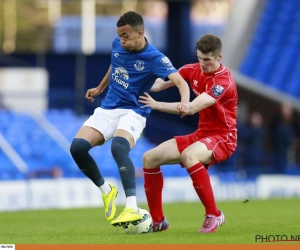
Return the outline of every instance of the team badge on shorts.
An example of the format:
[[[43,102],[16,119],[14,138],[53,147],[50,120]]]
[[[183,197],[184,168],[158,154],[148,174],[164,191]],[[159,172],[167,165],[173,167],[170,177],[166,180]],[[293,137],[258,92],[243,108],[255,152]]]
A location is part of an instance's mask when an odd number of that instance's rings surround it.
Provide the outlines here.
[[[213,87],[212,90],[213,95],[217,97],[221,95],[224,91],[224,88],[222,86],[218,85],[217,85]]]
[[[137,71],[141,71],[145,68],[144,65],[144,61],[138,60],[137,60],[135,64],[134,65],[134,66]]]

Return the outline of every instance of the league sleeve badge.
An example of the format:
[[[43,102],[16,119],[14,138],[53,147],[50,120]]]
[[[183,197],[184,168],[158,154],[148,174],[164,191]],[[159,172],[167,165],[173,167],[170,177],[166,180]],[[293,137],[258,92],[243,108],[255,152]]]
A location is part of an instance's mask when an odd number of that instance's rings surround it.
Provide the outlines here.
[[[174,68],[171,62],[168,57],[163,57],[160,61],[166,68],[168,70],[173,70]]]
[[[212,90],[212,94],[217,97],[218,97],[224,92],[224,88],[222,86],[218,85],[217,85],[213,87]]]

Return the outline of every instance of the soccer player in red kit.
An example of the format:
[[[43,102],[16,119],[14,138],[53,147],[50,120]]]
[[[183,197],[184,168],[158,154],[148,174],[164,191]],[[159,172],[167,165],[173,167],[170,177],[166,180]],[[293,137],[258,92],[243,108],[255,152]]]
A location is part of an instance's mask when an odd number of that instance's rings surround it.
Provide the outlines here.
[[[160,169],[161,165],[175,164],[179,163],[186,168],[192,180],[194,188],[205,209],[205,219],[198,233],[208,233],[215,232],[218,227],[225,223],[225,216],[218,208],[216,204],[211,184],[209,175],[207,170],[211,164],[217,163],[228,159],[233,153],[237,145],[236,115],[238,95],[236,85],[233,77],[229,70],[221,63],[222,55],[222,43],[219,37],[212,34],[206,34],[199,39],[196,44],[198,63],[188,64],[178,70],[181,75],[188,83],[197,97],[193,101],[189,102],[189,108],[188,115],[192,115],[199,112],[199,122],[197,130],[191,134],[175,137],[146,152],[143,156],[144,180],[145,191],[150,212],[153,219],[153,232],[163,231],[169,229],[169,223],[163,213],[162,202],[163,176]],[[180,112],[178,108],[179,103],[156,102],[149,94],[145,93],[139,100],[146,107],[150,107],[154,110],[175,114],[183,116]],[[171,82],[158,79],[150,91],[154,92],[173,86]]]

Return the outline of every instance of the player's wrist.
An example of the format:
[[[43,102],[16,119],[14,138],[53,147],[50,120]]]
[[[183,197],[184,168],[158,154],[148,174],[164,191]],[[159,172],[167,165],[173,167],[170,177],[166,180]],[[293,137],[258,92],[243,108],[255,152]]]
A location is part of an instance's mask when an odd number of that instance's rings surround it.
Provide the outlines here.
[[[155,109],[156,110],[160,111],[163,110],[163,103],[161,102],[156,102]]]

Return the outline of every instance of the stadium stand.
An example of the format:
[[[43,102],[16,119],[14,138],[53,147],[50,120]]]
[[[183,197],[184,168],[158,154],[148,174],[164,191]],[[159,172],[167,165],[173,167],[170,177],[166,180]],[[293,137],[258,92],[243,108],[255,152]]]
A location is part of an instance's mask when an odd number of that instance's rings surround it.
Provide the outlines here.
[[[298,45],[300,41],[300,2],[296,0],[289,0],[285,1],[275,0],[267,0],[258,22],[254,31],[245,56],[240,65],[239,70],[241,73],[257,80],[271,87],[295,97],[299,98],[300,94],[300,78],[296,75],[300,68],[300,53]]]
[[[0,130],[7,142],[12,148],[25,165],[23,168],[18,168],[17,164],[13,162],[3,150],[0,150],[0,157],[1,167],[4,171],[0,172],[0,180],[22,179],[33,178],[45,178],[62,177],[85,177],[75,164],[69,152],[69,147],[73,138],[85,119],[85,116],[77,116],[72,110],[62,110],[52,109],[45,112],[42,116],[14,112],[4,110],[0,112]],[[118,169],[111,155],[110,146],[110,141],[102,146],[93,148],[90,152],[95,159],[104,176],[115,177],[119,176]],[[134,149],[130,152],[133,162],[137,169],[137,175],[140,175],[142,168],[142,153],[154,147],[154,144],[149,142],[146,137],[142,136]],[[185,175],[185,170],[178,173],[171,168],[165,168],[163,172],[167,175]],[[5,148],[2,144],[0,148]]]
[[[0,150],[0,159],[1,165],[0,180],[6,180],[19,179],[23,179],[24,175],[18,170],[12,162],[2,150]]]
[[[26,164],[24,168],[15,173],[17,175],[22,174],[25,179],[31,174],[36,172],[41,174],[41,176],[49,172],[54,168],[58,166],[64,166],[64,170],[71,170],[75,168],[71,158],[65,151],[61,149],[54,139],[49,136],[33,118],[30,114],[18,113],[7,111],[3,111],[1,114],[1,131],[9,144],[19,157]],[[5,167],[9,167],[11,164],[0,163]],[[16,165],[13,167],[14,171],[17,171]],[[70,171],[65,171],[67,176]]]

